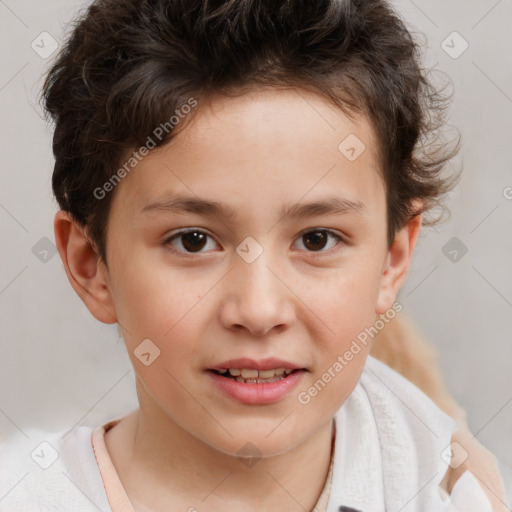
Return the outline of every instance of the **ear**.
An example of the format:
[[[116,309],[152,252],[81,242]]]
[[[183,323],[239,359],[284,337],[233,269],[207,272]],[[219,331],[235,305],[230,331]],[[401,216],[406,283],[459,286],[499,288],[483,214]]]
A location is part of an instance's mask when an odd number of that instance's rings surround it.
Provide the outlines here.
[[[105,264],[100,258],[92,244],[87,237],[83,228],[77,224],[68,212],[61,210],[55,215],[54,224],[54,229],[56,244],[68,278],[74,290],[80,297],[94,317],[104,323],[111,324],[117,322],[117,317],[108,281],[108,272]]]
[[[379,286],[379,290],[375,313],[382,314],[392,307],[398,293],[405,281],[410,268],[415,247],[421,228],[422,218],[422,214],[418,214],[409,221],[396,235],[392,245],[387,254],[385,265],[383,269]],[[416,202],[413,206],[417,206]]]

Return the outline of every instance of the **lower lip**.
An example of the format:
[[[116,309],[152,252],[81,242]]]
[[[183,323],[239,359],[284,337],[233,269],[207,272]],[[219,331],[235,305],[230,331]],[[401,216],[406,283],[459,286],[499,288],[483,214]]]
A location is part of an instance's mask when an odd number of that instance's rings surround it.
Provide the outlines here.
[[[239,382],[231,378],[223,377],[212,371],[207,372],[215,384],[223,393],[240,402],[254,405],[275,403],[282,399],[292,391],[298,384],[305,372],[304,370],[299,370],[290,374],[286,377],[277,381],[266,383],[247,383]]]

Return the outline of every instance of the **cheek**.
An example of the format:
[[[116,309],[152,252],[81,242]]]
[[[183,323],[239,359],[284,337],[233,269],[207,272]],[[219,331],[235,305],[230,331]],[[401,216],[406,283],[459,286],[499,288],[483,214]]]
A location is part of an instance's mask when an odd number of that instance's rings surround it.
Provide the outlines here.
[[[372,337],[368,335],[368,329],[376,323],[375,304],[378,295],[379,267],[372,261],[359,258],[356,264],[338,273],[336,277],[322,284],[314,297],[310,296],[311,309],[321,318],[320,330],[312,335],[318,340],[317,347],[318,351],[315,372],[308,386],[314,385],[314,389],[310,389],[317,407],[328,409],[333,412],[341,405],[356,385],[370,349]],[[306,389],[305,401],[310,395]]]
[[[312,308],[322,321],[319,330],[311,335],[317,340],[316,346],[317,354],[313,372],[298,392],[297,399],[300,405],[306,407],[310,414],[316,415],[334,414],[345,401],[357,384],[369,352],[372,338],[365,331],[375,323],[374,303],[376,296],[375,279],[363,279],[355,273],[341,277],[335,282],[323,287],[323,292],[316,297],[317,309]]]
[[[171,338],[187,339],[194,334],[188,330],[199,324],[198,315],[202,299],[213,286],[215,282],[210,283],[204,278],[195,278],[185,271],[181,272],[179,268],[162,267],[147,265],[138,265],[131,262],[124,269],[115,276],[116,287],[114,296],[119,322],[124,333],[125,341],[130,345],[140,343],[141,339],[149,338],[160,344],[168,343]]]
[[[325,325],[333,331],[337,341],[346,339],[347,335],[354,334],[354,329],[367,327],[369,321],[371,326],[375,320],[375,304],[378,296],[379,272],[377,266],[363,259],[356,259],[355,263],[337,272],[330,275],[327,279],[319,281],[315,288],[308,287],[305,302],[323,321]]]

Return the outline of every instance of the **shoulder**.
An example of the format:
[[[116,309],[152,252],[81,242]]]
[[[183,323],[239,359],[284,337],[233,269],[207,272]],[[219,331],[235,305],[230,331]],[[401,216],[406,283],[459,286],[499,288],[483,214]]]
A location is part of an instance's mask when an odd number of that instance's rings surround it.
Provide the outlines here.
[[[359,388],[353,396],[356,401],[362,397],[369,402],[378,433],[382,451],[384,465],[396,464],[392,459],[399,456],[406,480],[417,478],[417,483],[421,483],[427,476],[437,475],[436,480],[440,481],[448,469],[450,448],[451,438],[456,425],[455,420],[443,411],[420,389],[400,374],[379,360],[369,356],[359,382]],[[417,470],[419,462],[422,467]],[[414,468],[410,473],[409,466]],[[386,461],[386,456],[391,459]]]
[[[448,468],[448,461],[444,454],[449,447],[455,421],[442,411],[418,388],[391,368],[369,355],[359,381],[352,393],[336,414],[336,441],[333,483],[339,489],[335,493],[340,501],[354,507],[372,510],[384,501],[390,510],[426,510],[431,503],[442,503],[438,487]]]
[[[361,389],[374,404],[376,409],[384,415],[392,414],[396,421],[402,420],[412,425],[418,423],[423,426],[425,431],[431,434],[443,432],[451,434],[455,427],[455,420],[439,408],[425,393],[409,380],[387,365],[372,356],[368,356],[359,384]],[[399,417],[395,416],[398,412]]]
[[[336,435],[333,476],[332,505],[342,505],[370,511],[386,509],[404,512],[431,511],[466,511],[471,504],[472,510],[483,512],[491,512],[491,506],[478,482],[470,472],[466,471],[454,486],[449,497],[441,490],[442,479],[447,473],[453,454],[452,437],[456,423],[416,386],[390,367],[369,355],[360,379],[350,396],[336,414]]]
[[[71,510],[83,512],[95,510],[109,511],[108,505],[103,496],[103,485],[92,447],[91,438],[94,428],[87,426],[80,426],[73,429],[54,432],[36,429],[32,429],[24,433],[19,432],[0,443],[0,512],[28,512],[44,510],[52,511],[63,510]]]

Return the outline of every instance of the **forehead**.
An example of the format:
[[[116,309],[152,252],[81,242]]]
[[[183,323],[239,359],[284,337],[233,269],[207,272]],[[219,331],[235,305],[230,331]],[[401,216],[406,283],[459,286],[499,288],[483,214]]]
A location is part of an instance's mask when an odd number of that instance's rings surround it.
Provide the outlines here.
[[[308,91],[291,88],[259,88],[238,97],[215,96],[207,103],[199,107],[199,111],[187,128],[170,143],[176,145],[178,138],[184,139],[179,142],[196,146],[208,146],[212,136],[217,134],[222,136],[224,142],[243,142],[242,148],[232,148],[238,154],[238,149],[248,151],[260,144],[260,149],[275,150],[276,159],[285,149],[289,152],[288,157],[300,159],[304,150],[314,149],[325,152],[326,156],[340,157],[340,144],[344,135],[354,134],[359,140],[357,149],[362,150],[364,143],[366,156],[377,161],[377,146],[374,133],[369,120],[363,116],[349,118],[338,108],[334,106],[318,95]],[[345,157],[353,158],[356,154],[345,153]]]
[[[283,212],[283,205],[338,194],[345,200],[362,203],[382,213],[384,190],[377,153],[377,146],[371,126],[366,118],[351,119],[317,95],[298,89],[268,89],[253,91],[237,97],[217,96],[207,104],[200,105],[192,120],[167,144],[149,153],[123,181],[116,193],[125,197],[124,204],[141,213],[152,203],[165,201],[167,197],[178,193],[217,202],[225,202],[234,216],[264,209]]]

